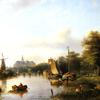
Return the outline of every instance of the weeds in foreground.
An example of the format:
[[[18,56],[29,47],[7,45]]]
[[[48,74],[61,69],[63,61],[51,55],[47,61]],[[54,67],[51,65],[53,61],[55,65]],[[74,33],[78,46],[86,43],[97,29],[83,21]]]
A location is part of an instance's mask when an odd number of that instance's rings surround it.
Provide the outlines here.
[[[61,94],[57,94],[57,95],[53,97],[53,100],[100,100],[100,77],[82,77],[78,78],[76,81],[70,82],[72,83],[68,85],[70,86],[66,88],[64,88],[64,90]],[[83,87],[82,91],[77,93],[76,91],[75,93],[75,88],[76,88],[81,84]]]

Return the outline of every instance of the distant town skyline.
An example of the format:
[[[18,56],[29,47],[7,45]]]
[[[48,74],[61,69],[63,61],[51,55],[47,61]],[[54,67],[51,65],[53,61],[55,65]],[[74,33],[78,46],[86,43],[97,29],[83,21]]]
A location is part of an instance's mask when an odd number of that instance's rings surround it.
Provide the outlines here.
[[[22,55],[22,59],[15,62],[13,66],[14,67],[34,67],[36,65],[34,61],[25,60],[23,56]]]
[[[3,51],[4,56],[8,58],[9,59],[6,59],[7,66],[12,66],[16,61],[21,59],[23,55],[25,59],[34,61],[36,63],[47,61],[50,57],[56,58],[60,56],[67,55],[67,46],[69,46],[71,50],[73,50],[77,52],[81,52],[82,48],[81,43],[83,39],[89,31],[94,30],[100,31],[100,21],[99,23],[100,15],[100,0],[1,0],[0,3],[0,54],[1,56]]]

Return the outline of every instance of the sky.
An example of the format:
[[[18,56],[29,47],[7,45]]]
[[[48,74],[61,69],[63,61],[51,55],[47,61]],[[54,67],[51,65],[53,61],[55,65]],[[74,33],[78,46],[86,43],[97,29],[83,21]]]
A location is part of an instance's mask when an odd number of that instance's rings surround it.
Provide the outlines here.
[[[74,50],[76,52],[81,52],[82,50],[82,43],[81,43],[83,39],[89,31],[94,30],[100,31],[100,4],[100,0],[0,0],[0,54],[1,56],[3,52],[5,58],[7,58],[6,61],[6,65],[9,66],[13,66],[13,65],[17,60],[21,60],[22,55],[23,56],[25,60],[32,60],[36,63],[47,62],[50,57],[57,59],[57,57],[67,55],[67,48],[69,45],[70,49],[70,50]]]

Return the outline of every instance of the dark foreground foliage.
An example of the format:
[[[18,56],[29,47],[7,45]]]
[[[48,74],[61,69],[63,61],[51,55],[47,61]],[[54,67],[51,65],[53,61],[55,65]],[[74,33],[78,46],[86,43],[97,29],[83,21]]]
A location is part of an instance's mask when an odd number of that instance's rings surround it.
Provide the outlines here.
[[[90,77],[82,76],[79,78],[77,78],[77,80],[70,82],[69,81],[69,86],[68,84],[67,89],[65,85],[64,91],[63,91],[55,96],[52,97],[53,100],[100,100],[100,77],[99,76],[95,77]],[[81,84],[82,88],[80,92],[77,92],[75,91],[77,87],[78,89]]]
[[[57,95],[53,97],[52,96],[53,100],[100,100],[100,90],[92,89],[94,90],[90,90],[79,93],[74,93],[76,92],[72,93],[68,93],[64,94],[65,93],[57,94]]]

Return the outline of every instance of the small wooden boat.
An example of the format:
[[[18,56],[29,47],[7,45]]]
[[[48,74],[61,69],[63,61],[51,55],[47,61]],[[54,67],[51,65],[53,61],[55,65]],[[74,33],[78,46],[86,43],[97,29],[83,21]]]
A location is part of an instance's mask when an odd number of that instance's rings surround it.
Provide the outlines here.
[[[18,85],[13,85],[12,88],[13,89],[8,92],[18,93],[23,92],[27,92],[27,85],[23,85],[21,82],[20,85],[16,86]]]
[[[56,86],[62,85],[62,80],[58,79],[50,79],[50,84],[53,85],[58,85]]]

